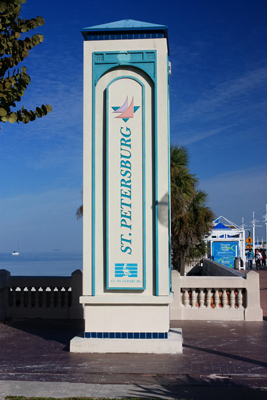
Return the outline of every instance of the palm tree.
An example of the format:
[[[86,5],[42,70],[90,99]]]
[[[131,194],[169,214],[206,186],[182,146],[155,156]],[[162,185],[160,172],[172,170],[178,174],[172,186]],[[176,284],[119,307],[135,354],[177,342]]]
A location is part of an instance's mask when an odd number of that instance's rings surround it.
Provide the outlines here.
[[[184,275],[185,269],[185,258],[195,246],[199,246],[204,236],[211,229],[214,216],[211,210],[206,206],[207,194],[201,190],[197,190],[198,179],[194,175],[190,174],[188,166],[189,160],[187,150],[183,147],[171,145],[171,218],[172,224],[171,228],[172,244],[172,263],[174,268],[180,271],[181,275]]]
[[[195,187],[198,181],[194,174],[190,174],[188,167],[189,159],[187,149],[182,146],[181,147],[173,145],[171,145],[170,150],[170,164],[171,186],[171,204],[172,220],[184,214],[186,210],[188,205],[192,199],[195,193]]]
[[[192,249],[200,244],[206,234],[211,230],[214,217],[213,212],[205,204],[207,198],[207,194],[201,190],[197,190],[191,202],[188,206],[187,211],[181,216],[175,219],[172,225],[172,245],[173,255],[172,260],[175,269],[179,269],[182,276],[185,272],[185,257],[189,254]]]

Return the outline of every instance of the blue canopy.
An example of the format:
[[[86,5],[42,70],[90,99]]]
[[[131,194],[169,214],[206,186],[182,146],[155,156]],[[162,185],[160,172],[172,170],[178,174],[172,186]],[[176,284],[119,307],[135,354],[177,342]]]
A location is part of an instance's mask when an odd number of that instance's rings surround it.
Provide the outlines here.
[[[229,230],[231,229],[221,223],[218,223],[217,225],[212,228],[215,229],[223,229],[226,230],[224,229]]]

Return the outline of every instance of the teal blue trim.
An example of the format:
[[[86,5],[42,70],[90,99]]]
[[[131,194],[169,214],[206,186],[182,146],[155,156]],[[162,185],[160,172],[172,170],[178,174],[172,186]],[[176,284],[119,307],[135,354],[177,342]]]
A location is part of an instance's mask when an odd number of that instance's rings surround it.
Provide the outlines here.
[[[111,69],[120,66],[129,66],[133,67],[138,68],[147,73],[151,79],[155,82],[156,76],[156,50],[149,50],[143,51],[125,51],[103,52],[93,52],[93,84],[96,85],[101,76]]]
[[[106,282],[106,286],[107,290],[145,290],[146,288],[146,179],[145,156],[145,91],[145,87],[143,83],[138,79],[132,76],[121,76],[114,79],[107,85],[106,90],[106,275],[107,279]],[[143,183],[142,187],[143,197],[143,253],[143,287],[128,287],[124,288],[120,287],[110,287],[109,284],[109,88],[115,81],[128,78],[134,80],[139,83],[142,88],[142,154],[142,173]]]
[[[168,254],[169,260],[169,287],[170,293],[172,289],[171,282],[171,196],[170,175],[170,97],[169,66],[169,59],[167,54],[167,114],[168,128],[167,126],[168,132],[167,131],[168,139],[168,150],[167,148],[168,154],[168,230],[169,252],[169,256]]]
[[[145,137],[146,139],[145,130],[145,88],[143,84],[142,85],[142,106],[143,104],[142,111],[142,132],[143,130],[142,143],[143,152],[142,161],[143,183],[143,286],[145,290],[146,288],[146,152]]]
[[[95,296],[95,87],[93,84],[92,89],[92,116],[93,114],[92,123],[92,296]]]
[[[158,214],[158,206],[159,202],[158,191],[158,129],[157,96],[157,83],[154,88],[155,98],[155,173],[155,213],[154,217],[155,229],[155,266],[156,272],[155,270],[156,276],[156,296],[160,295],[159,294],[159,242],[158,223],[159,225]]]
[[[105,215],[106,223],[106,270],[107,286],[108,288],[109,276],[109,266],[108,268],[109,262],[109,116],[109,89],[109,84],[106,89],[106,169],[105,173],[106,177],[106,217]]]
[[[92,55],[92,88],[93,93],[92,104],[92,166],[92,295],[95,295],[95,88],[100,77],[115,67],[124,66],[133,67],[144,71],[152,80],[154,84],[154,105],[155,125],[156,155],[157,153],[157,97],[156,93],[157,79],[157,50],[147,50],[145,51],[132,51],[110,52],[94,52]],[[155,189],[154,199],[155,203],[154,224],[156,245],[155,264],[156,286],[158,288],[158,224],[158,214],[157,210],[158,206],[158,193]],[[156,157],[155,173],[154,171],[156,184],[157,184],[158,174],[158,162]],[[145,120],[143,117],[143,124]],[[156,291],[158,294],[158,289]]]

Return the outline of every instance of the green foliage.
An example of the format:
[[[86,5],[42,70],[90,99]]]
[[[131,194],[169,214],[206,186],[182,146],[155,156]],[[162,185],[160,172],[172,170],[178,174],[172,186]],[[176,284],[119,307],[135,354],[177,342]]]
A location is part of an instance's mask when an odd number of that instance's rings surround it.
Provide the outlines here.
[[[207,194],[197,188],[198,181],[195,175],[190,174],[188,166],[189,162],[188,154],[185,148],[177,146],[171,146],[171,218],[172,224],[171,228],[172,246],[172,263],[175,269],[179,270],[182,276],[185,271],[185,258],[197,252],[203,254],[204,250],[201,244],[205,235],[212,227],[212,223],[214,216],[213,212],[206,206]]]
[[[195,260],[198,260],[205,256],[207,254],[208,248],[206,242],[203,240],[202,240],[195,246],[189,249],[188,255],[185,257],[185,261],[187,262],[191,262]]]
[[[30,77],[25,66],[20,69],[15,67],[29,55],[29,51],[43,41],[43,36],[40,34],[36,34],[31,37],[26,37],[21,41],[21,34],[43,25],[45,21],[42,17],[38,17],[28,20],[19,18],[21,8],[21,4],[25,4],[27,0],[0,0],[0,93],[0,122],[20,123],[19,122],[27,123],[43,116],[52,111],[51,105],[44,105],[37,107],[34,111],[30,110],[26,110],[23,106],[18,110],[11,109],[16,107],[16,103],[20,101],[31,81]]]

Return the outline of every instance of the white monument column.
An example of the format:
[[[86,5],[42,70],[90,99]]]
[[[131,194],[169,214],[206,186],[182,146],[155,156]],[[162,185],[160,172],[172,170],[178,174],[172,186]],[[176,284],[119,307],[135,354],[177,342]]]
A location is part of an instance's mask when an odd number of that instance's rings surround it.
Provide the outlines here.
[[[133,352],[178,353],[182,351],[182,338],[180,329],[170,331],[169,306],[173,299],[170,282],[170,189],[169,146],[169,68],[167,27],[130,20],[126,20],[83,29],[84,43],[84,137],[83,238],[83,294],[79,300],[84,305],[85,328],[84,337],[72,339],[70,349],[74,352]]]

